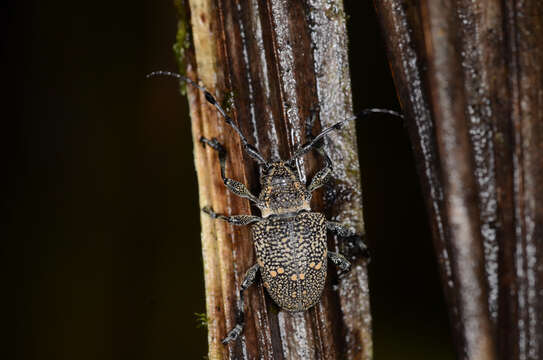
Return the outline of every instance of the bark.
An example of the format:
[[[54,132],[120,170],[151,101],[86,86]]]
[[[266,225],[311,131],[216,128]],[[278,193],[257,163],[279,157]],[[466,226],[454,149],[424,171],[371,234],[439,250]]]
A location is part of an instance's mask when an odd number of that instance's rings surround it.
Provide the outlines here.
[[[272,0],[267,1],[191,0],[186,4],[178,2],[182,15],[176,51],[190,78],[197,79],[222,103],[246,136],[269,159],[287,159],[305,140],[305,121],[311,110],[320,107],[319,118],[315,131],[352,115],[351,95],[344,12],[342,1],[308,0],[304,1]],[[202,214],[202,237],[208,321],[209,359],[368,359],[372,358],[371,323],[366,266],[364,259],[352,257],[353,266],[350,273],[338,279],[335,267],[330,267],[326,287],[320,303],[307,312],[292,314],[280,310],[267,295],[259,282],[245,293],[246,325],[242,338],[226,347],[219,342],[234,325],[239,287],[245,272],[256,261],[249,228],[234,227]],[[217,155],[210,149],[204,149],[198,142],[199,136],[216,137],[228,149],[227,176],[244,183],[256,194],[259,190],[259,172],[254,162],[242,151],[239,138],[198,91],[188,87],[195,156],[201,206],[211,205],[217,212],[229,214],[259,214],[247,201],[228,193],[221,180]],[[346,223],[363,232],[360,179],[354,123],[350,123],[343,130],[328,137],[325,146],[334,163],[333,176],[328,186],[314,194],[312,208],[325,214],[327,218]],[[303,181],[308,181],[322,165],[322,159],[310,153],[298,164]],[[329,249],[344,251],[344,246],[337,238],[329,237]],[[185,36],[190,23],[189,42]]]
[[[538,0],[515,1],[424,0],[420,1],[374,0],[385,34],[391,67],[401,103],[408,119],[407,124],[414,150],[432,229],[459,359],[543,359],[543,235],[543,47],[543,4]]]

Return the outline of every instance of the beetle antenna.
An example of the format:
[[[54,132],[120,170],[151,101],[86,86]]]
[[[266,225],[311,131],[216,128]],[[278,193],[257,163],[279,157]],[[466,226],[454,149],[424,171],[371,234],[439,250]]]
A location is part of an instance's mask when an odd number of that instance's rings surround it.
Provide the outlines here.
[[[305,144],[297,150],[288,162],[294,161],[294,160],[310,151],[312,148],[317,146],[318,142],[334,130],[338,130],[342,128],[344,124],[352,120],[358,119],[362,119],[372,114],[386,114],[390,115],[404,119],[404,116],[400,113],[392,110],[375,108],[363,109],[359,114],[350,117],[322,130],[321,132],[310,141]]]
[[[228,115],[226,113],[211,93],[205,88],[189,78],[177,73],[166,71],[155,71],[146,75],[146,78],[149,78],[159,76],[167,76],[176,78],[198,89],[203,92],[206,100],[215,107],[222,116],[227,124],[238,134],[243,144],[243,146],[246,152],[261,165],[267,166],[267,162],[260,153],[258,149],[254,145],[250,144],[244,135],[234,122],[232,118]]]

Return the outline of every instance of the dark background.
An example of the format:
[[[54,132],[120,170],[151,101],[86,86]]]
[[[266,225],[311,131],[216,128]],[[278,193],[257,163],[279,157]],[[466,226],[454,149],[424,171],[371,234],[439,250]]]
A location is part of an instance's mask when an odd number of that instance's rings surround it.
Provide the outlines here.
[[[178,94],[177,82],[165,79],[145,80],[145,74],[156,69],[176,70],[172,49],[176,30],[175,12],[171,1],[60,1],[6,1],[2,11],[3,107],[2,156],[7,235],[3,240],[7,280],[4,292],[13,302],[3,309],[15,316],[15,359],[202,359],[206,352],[206,330],[197,327],[195,313],[205,313],[198,204],[186,99]],[[452,345],[430,235],[407,135],[400,121],[381,117],[377,121],[368,120],[358,125],[367,232],[373,255],[370,273],[376,359],[452,359]],[[346,0],[351,42],[351,64],[355,109],[370,107],[399,109],[371,1]]]

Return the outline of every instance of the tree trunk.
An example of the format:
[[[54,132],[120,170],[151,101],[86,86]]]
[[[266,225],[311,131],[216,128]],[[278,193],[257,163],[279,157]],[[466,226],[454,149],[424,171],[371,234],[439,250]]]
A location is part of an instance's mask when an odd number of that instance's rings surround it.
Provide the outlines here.
[[[305,140],[306,120],[312,109],[320,108],[316,131],[352,115],[351,95],[344,11],[342,1],[308,0],[304,1],[272,0],[265,1],[191,0],[186,4],[178,3],[181,15],[176,49],[181,67],[186,64],[186,76],[200,81],[224,106],[242,131],[267,159],[287,159]],[[227,331],[234,326],[239,287],[245,271],[256,262],[249,227],[236,227],[214,220],[203,214],[201,219],[208,322],[209,359],[372,359],[371,322],[366,266],[362,258],[351,257],[352,271],[339,279],[335,267],[330,267],[326,286],[320,303],[307,312],[292,314],[280,310],[267,295],[259,282],[248,290],[245,297],[246,321],[245,329],[240,339],[226,346],[219,343]],[[195,156],[201,206],[212,206],[217,212],[229,214],[259,214],[247,201],[229,193],[221,181],[217,153],[198,144],[200,136],[216,137],[229,152],[226,167],[227,176],[245,183],[254,194],[259,192],[259,174],[257,166],[242,150],[238,136],[205,100],[202,93],[188,87]],[[354,123],[352,122],[341,130],[330,135],[325,142],[325,148],[334,163],[334,170],[330,184],[314,194],[311,209],[325,213],[327,218],[347,223],[363,234],[360,179]],[[309,153],[299,164],[302,181],[310,179],[322,165],[322,158]],[[344,251],[344,244],[330,236],[328,249]]]
[[[375,0],[389,50],[389,58],[400,100],[408,119],[407,123],[415,153],[432,228],[459,359],[512,359],[533,360],[543,358],[543,177],[543,3],[538,0],[516,1]]]

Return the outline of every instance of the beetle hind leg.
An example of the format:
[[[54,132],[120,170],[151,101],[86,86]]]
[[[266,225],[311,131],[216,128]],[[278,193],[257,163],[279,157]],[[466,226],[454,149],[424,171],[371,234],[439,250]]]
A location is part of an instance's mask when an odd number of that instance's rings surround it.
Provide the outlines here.
[[[225,345],[234,340],[238,338],[238,337],[241,333],[243,329],[243,324],[237,323],[235,327],[231,330],[229,331],[227,335],[221,342]]]
[[[222,341],[223,344],[226,344],[238,338],[243,330],[245,322],[244,309],[244,303],[243,292],[249,287],[253,284],[260,267],[258,264],[254,264],[254,265],[246,271],[245,277],[241,285],[239,295],[240,299],[240,303],[236,315],[236,324],[233,329],[229,331],[227,335]]]

